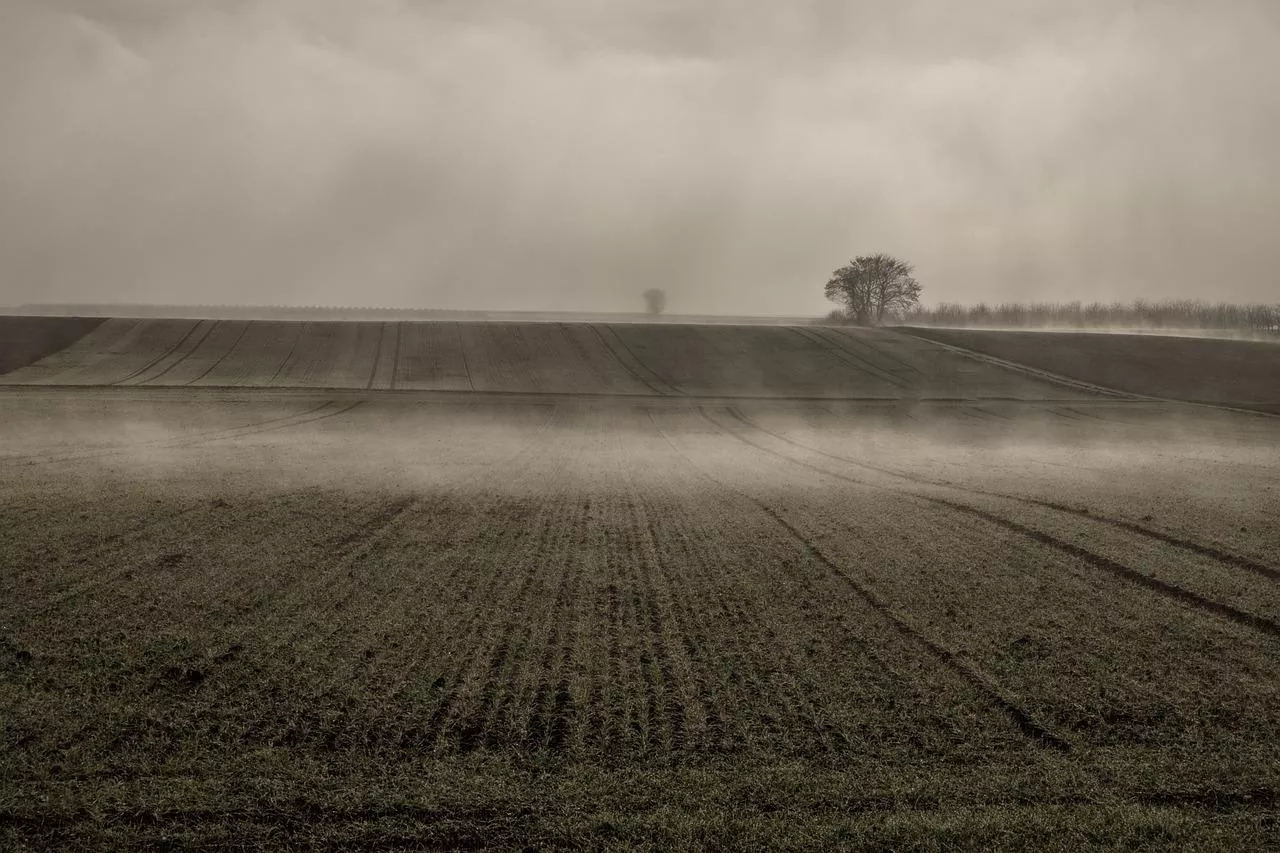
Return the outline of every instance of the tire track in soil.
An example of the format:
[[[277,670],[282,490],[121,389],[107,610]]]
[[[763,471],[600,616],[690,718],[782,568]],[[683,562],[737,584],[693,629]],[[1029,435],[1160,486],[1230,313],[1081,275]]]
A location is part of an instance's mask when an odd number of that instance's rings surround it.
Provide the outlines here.
[[[617,391],[610,379],[606,365],[599,364],[600,360],[592,358],[588,347],[574,334],[568,323],[558,323],[557,327],[568,346],[577,356],[584,372],[595,377],[603,393],[626,394],[627,390]],[[654,388],[627,365],[621,364],[627,373],[650,389],[654,394],[658,393]],[[621,363],[614,352],[605,345],[600,333],[589,323],[586,328],[590,328],[615,362]]]
[[[129,340],[135,330],[139,330],[145,321],[136,319],[124,331],[112,328],[118,323],[125,322],[124,318],[101,318],[98,324],[62,348],[46,354],[34,362],[14,371],[30,368],[54,371],[50,374],[19,383],[25,386],[46,388],[81,384],[76,382],[69,383],[60,378],[69,375],[73,380],[105,362],[109,362],[117,347]],[[80,356],[79,360],[66,360],[75,356]],[[10,376],[10,372],[6,372],[3,376]],[[46,364],[50,360],[54,364]]]
[[[920,647],[961,680],[967,683],[1002,712],[1035,744],[1063,752],[1072,750],[1071,742],[1044,724],[1006,692],[998,682],[960,654],[918,630],[894,611],[892,607],[868,586],[858,581],[823,553],[818,546],[767,504],[747,493],[734,488],[706,472],[673,444],[673,448],[685,458],[689,465],[700,470],[723,489],[739,495],[756,506],[787,532],[815,562],[825,567],[848,586],[857,596],[901,636]],[[720,425],[700,408],[701,415],[719,430],[757,449],[763,449]]]
[[[120,447],[106,448],[76,455],[50,456],[40,459],[44,454],[29,454],[24,457],[6,457],[3,462],[19,460],[28,465],[35,464],[51,464],[83,461],[106,457],[114,454],[131,453],[144,448],[162,448],[194,446],[204,442],[239,437],[242,430],[254,430],[261,427],[301,418],[317,413],[329,406],[337,404],[335,400],[327,400],[319,405],[299,413],[295,413],[237,427],[226,427],[179,438],[158,439]]]
[[[301,323],[297,325],[296,334],[288,352],[285,357],[270,378],[264,384],[265,387],[272,387],[275,381],[285,370],[290,364],[304,335],[307,326],[312,325],[309,323]]]
[[[205,321],[195,321],[190,329],[174,344],[162,354],[143,366],[133,371],[126,376],[107,384],[113,385],[122,385],[126,383],[149,370],[179,350],[203,324]],[[204,334],[197,343],[196,348],[206,338],[216,323],[215,321],[209,321],[209,325]],[[171,369],[172,365],[160,374],[161,375]],[[179,359],[175,364],[179,363],[183,359]]]
[[[850,625],[845,615],[841,614],[838,621],[842,630],[863,655],[896,683],[904,695],[914,696],[921,701],[925,700],[914,682],[895,668],[885,657],[875,645],[862,636],[856,626]],[[842,731],[831,724],[817,720],[817,709],[822,707],[822,702],[814,697],[815,690],[810,684],[807,692],[802,694],[808,699],[813,716],[812,724],[815,731],[829,738],[828,752],[840,752],[850,745]],[[655,421],[654,426],[671,449],[682,457],[687,465],[692,465],[697,475],[717,486],[720,492],[737,495],[753,505],[758,504],[754,499],[723,484],[696,466],[672,441]],[[816,588],[808,574],[799,570],[794,570],[787,573],[814,601],[824,601],[829,597]],[[797,669],[802,672],[807,668],[801,663],[796,663]],[[794,663],[797,659],[792,655],[787,659]]]
[[[1160,593],[1175,600],[1268,635],[1280,637],[1280,624],[1255,614],[1249,613],[1200,595],[1175,584],[1158,579],[1114,560],[992,512],[945,499],[920,496],[929,501],[979,518],[1059,550],[1093,566],[1132,583]]]
[[[865,339],[850,334],[838,328],[822,327],[834,335],[854,345],[863,347],[881,357],[900,365],[905,369],[913,372],[924,377],[924,372],[914,365],[891,353],[875,346]]]
[[[828,452],[803,443],[759,425],[744,415],[734,406],[726,410],[730,415],[749,427],[772,436],[797,448],[865,469],[915,483],[1008,500],[1027,505],[1050,509],[1133,533],[1201,555],[1273,580],[1280,580],[1280,569],[1250,559],[1201,542],[1180,537],[1127,520],[1099,514],[1055,501],[1026,497],[939,481]]]
[[[375,348],[369,377],[365,387],[367,391],[373,389],[379,366],[381,362],[381,357],[386,335],[387,327],[387,323],[384,322],[379,324],[379,333],[378,342]]]
[[[971,407],[976,411],[980,413],[989,420],[996,421],[1002,421],[1011,423],[1016,422],[1014,418],[1007,416],[995,411],[990,410],[980,405]]]
[[[843,579],[871,607],[886,618],[900,634],[920,644],[950,669],[986,696],[1012,719],[1024,733],[1039,743],[1066,752],[1072,748],[1068,740],[1038,720],[1006,692],[998,682],[960,654],[916,629],[906,620],[897,615],[886,601],[882,599],[867,586],[856,581],[820,551],[816,544],[771,508],[762,503],[757,504],[795,538],[815,560],[825,565]]]
[[[393,358],[390,371],[389,384],[388,386],[390,390],[396,390],[397,376],[401,359],[401,353],[403,334],[403,323],[397,322],[394,324],[395,332],[395,340]]]
[[[818,344],[823,350],[831,354],[843,363],[872,377],[889,383],[899,388],[909,388],[909,383],[891,374],[817,332],[799,327],[785,327],[795,332],[805,339]]]
[[[360,400],[329,412],[320,414],[290,423],[263,427],[246,428],[246,431],[240,432],[234,435],[230,435],[199,439],[198,441],[176,445],[178,447],[186,447],[213,442],[283,430],[314,423],[344,415],[363,405],[366,401]],[[337,405],[336,401],[330,401],[328,405]]]
[[[604,335],[595,324],[587,324],[600,341],[603,347],[626,372],[656,395],[663,395],[664,392],[660,391],[656,386],[642,375],[617,353],[613,346],[609,344]]]
[[[240,344],[252,325],[251,321],[243,321],[243,327],[240,333],[228,349],[220,356],[204,371],[198,376],[182,384],[182,387],[190,386],[203,379],[220,366],[223,361],[235,351]]]
[[[623,365],[647,386],[662,396],[683,396],[686,394],[677,385],[658,373],[637,356],[633,350],[617,332],[611,323],[590,324],[605,345]],[[628,362],[619,355],[615,347],[610,344],[603,333],[599,330],[598,325],[603,327],[608,333],[608,337],[615,341],[642,372],[649,374],[657,383],[666,389],[656,387],[630,366]]]
[[[465,341],[462,336],[462,330],[460,325],[454,326],[458,349],[469,388],[472,392],[476,390],[472,373],[466,351]]]
[[[987,355],[983,353],[899,330],[897,334],[920,341],[978,363],[995,366],[1007,372],[1018,373],[1061,386],[1087,392],[1100,397],[1133,400],[1176,402],[1146,395],[1135,394],[1085,382],[1015,362]]]
[[[141,380],[133,384],[142,385],[148,385],[163,377],[183,363],[201,347],[222,321],[212,320],[205,332],[193,345],[190,350],[158,373]]]
[[[1255,614],[1246,612],[1198,594],[1178,585],[1158,579],[1114,560],[992,512],[940,497],[897,489],[898,493],[932,504],[978,517],[1037,542],[1063,552],[1087,564],[1133,584],[1158,593],[1190,607],[1272,636],[1280,636],[1280,624]],[[874,483],[825,469],[783,454],[745,438],[735,431],[724,427],[700,409],[708,420],[745,444],[783,460],[827,476],[866,486],[877,487]]]

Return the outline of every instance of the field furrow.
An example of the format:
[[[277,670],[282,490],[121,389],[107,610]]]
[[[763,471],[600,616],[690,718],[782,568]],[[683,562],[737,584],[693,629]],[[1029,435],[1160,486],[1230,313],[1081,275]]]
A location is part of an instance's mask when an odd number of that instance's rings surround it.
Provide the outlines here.
[[[726,414],[742,427],[765,442],[775,438],[782,450],[761,445],[762,449],[798,460],[812,457],[817,470],[827,471],[833,460],[864,481],[888,475],[887,487],[902,487],[959,511],[969,513],[1093,563],[1097,567],[1238,622],[1274,634],[1275,614],[1280,613],[1280,569],[1216,546],[1173,535],[1143,524],[1050,500],[964,486],[949,481],[826,451],[766,428],[731,407]],[[1158,565],[1157,578],[1098,551],[1118,554],[1141,565]],[[1021,517],[1034,519],[1035,528],[1021,521]],[[1010,516],[1009,504],[1013,504],[1015,517]],[[912,486],[932,487],[923,491]],[[813,461],[797,461],[810,466]]]
[[[561,846],[585,837],[674,848],[841,847],[947,846],[981,850],[995,835],[1066,850],[1113,838],[1166,847],[1265,849],[1280,784],[1280,535],[1270,522],[1280,508],[1280,421],[1201,407],[1090,397],[876,330],[557,324],[372,323],[347,326],[191,321],[174,335],[146,321],[106,323],[30,376],[124,376],[117,388],[4,388],[0,406],[0,847],[77,849],[288,844],[331,848]],[[115,358],[113,346],[138,347],[145,356]],[[324,389],[261,388],[272,381]]]

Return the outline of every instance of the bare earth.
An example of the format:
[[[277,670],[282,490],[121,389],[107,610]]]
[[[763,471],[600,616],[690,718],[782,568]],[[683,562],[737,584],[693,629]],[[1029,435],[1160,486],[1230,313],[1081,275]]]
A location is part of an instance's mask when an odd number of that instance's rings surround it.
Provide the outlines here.
[[[794,328],[429,324],[384,324],[109,321],[74,346],[1,378],[0,407],[0,846],[17,849],[375,849],[600,847],[670,849],[1259,849],[1275,838],[1280,765],[1280,419],[1201,406],[1134,400],[1003,368],[889,332]]]
[[[1280,414],[1280,341],[1257,341],[1083,332],[1040,332],[913,328],[907,331],[914,335],[1137,394],[1230,405]]]

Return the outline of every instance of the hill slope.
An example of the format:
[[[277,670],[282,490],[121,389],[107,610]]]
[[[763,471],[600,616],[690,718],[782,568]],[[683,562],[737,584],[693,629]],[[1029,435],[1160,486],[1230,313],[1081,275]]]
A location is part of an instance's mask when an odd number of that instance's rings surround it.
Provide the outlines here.
[[[65,348],[103,323],[102,318],[68,317],[42,317],[0,316],[0,375],[20,368]]]
[[[1130,393],[1280,412],[1280,344],[1268,342],[1100,333],[999,331],[911,328],[911,334]]]
[[[1,377],[2,384],[319,388],[569,394],[873,399],[960,398],[1059,399],[1089,394],[967,358],[931,343],[887,330],[789,326],[564,323],[380,322],[301,322],[175,319],[111,319],[63,350]]]

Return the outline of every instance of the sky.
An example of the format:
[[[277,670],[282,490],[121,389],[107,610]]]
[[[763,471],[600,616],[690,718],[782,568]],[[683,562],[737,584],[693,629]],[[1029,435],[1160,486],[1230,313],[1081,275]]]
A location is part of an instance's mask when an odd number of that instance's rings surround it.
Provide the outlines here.
[[[1273,0],[982,0],[787,0],[0,0],[0,305],[33,302],[134,302],[611,311],[642,310],[642,290],[664,287],[670,313],[818,314],[830,309],[821,292],[829,273],[855,255],[887,251],[914,263],[927,302],[1164,298],[1279,302],[1280,287],[1280,4]]]

